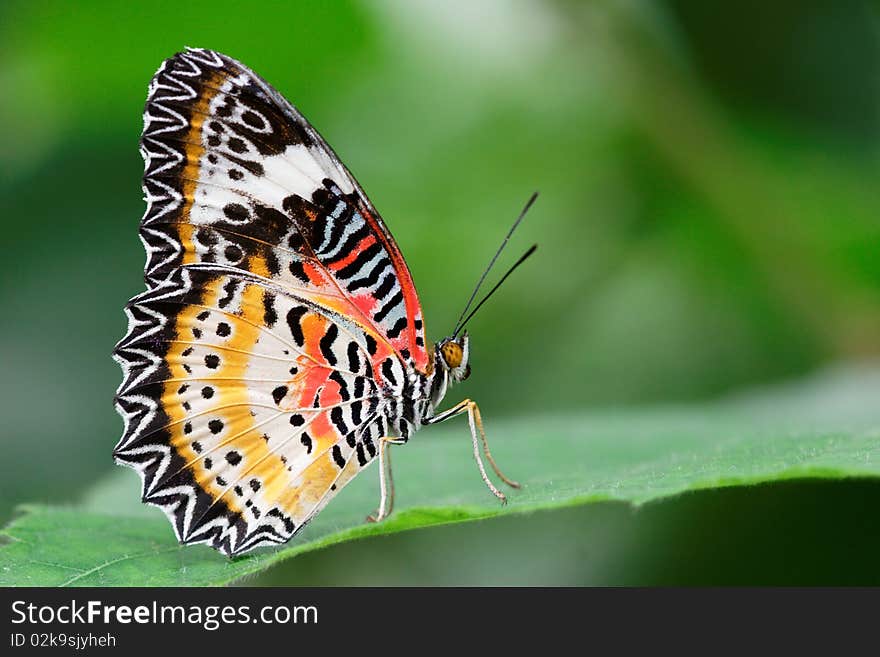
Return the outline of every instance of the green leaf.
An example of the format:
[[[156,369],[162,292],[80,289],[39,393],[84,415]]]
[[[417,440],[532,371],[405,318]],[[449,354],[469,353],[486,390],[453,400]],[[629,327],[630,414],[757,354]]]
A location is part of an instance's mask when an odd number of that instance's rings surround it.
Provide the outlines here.
[[[880,477],[880,372],[849,370],[783,389],[768,390],[714,404],[529,417],[496,421],[485,417],[497,462],[524,483],[523,490],[511,492],[509,505],[501,507],[482,485],[470,453],[470,441],[465,422],[426,429],[405,447],[394,448],[398,506],[391,518],[377,525],[363,521],[377,502],[376,468],[362,474],[289,545],[230,560],[204,546],[179,547],[161,511],[140,505],[136,475],[121,469],[94,487],[78,505],[65,508],[27,506],[2,533],[9,541],[0,548],[0,585],[66,586],[71,585],[222,585],[263,570],[280,560],[342,541],[418,528],[609,500],[624,500],[635,506],[688,491],[797,478]]]

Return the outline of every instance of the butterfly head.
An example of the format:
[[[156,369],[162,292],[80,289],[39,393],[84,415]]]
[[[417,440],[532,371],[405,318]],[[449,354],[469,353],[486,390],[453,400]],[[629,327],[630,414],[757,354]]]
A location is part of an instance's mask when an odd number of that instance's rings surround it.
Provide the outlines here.
[[[443,340],[435,346],[435,359],[438,367],[441,367],[448,372],[451,379],[456,382],[461,382],[469,377],[471,369],[469,363],[469,337],[465,330],[458,338],[450,337]]]

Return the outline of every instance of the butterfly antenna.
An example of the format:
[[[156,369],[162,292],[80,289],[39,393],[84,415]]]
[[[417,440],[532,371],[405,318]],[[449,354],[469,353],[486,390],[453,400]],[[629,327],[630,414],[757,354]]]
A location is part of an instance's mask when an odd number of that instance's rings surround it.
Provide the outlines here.
[[[538,196],[538,192],[534,192],[511,227],[495,254],[481,276],[472,293],[455,326],[452,337],[456,336],[464,326],[467,320],[462,321],[477,295],[482,284],[514,232]],[[502,279],[502,281],[519,265],[522,260],[533,252],[535,247],[532,247],[527,255],[520,259]],[[480,303],[480,306],[492,293],[491,291]],[[474,314],[472,312],[468,319]]]
[[[511,267],[507,272],[473,309],[451,337],[455,338],[459,332],[464,328],[467,323],[482,306],[514,271],[529,257],[534,253],[537,248],[537,244],[533,244]]]

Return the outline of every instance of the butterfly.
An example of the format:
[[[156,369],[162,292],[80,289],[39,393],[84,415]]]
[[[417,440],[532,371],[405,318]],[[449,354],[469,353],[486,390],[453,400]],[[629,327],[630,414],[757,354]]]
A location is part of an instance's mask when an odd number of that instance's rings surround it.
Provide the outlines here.
[[[114,400],[125,430],[113,453],[116,462],[135,469],[142,479],[142,501],[164,509],[181,544],[206,543],[228,556],[288,541],[370,462],[379,460],[380,501],[370,520],[381,521],[392,509],[391,446],[405,444],[418,428],[467,414],[474,454],[483,481],[502,503],[507,499],[486,474],[482,454],[503,482],[519,486],[503,475],[490,454],[477,404],[467,398],[443,412],[436,411],[450,386],[469,377],[469,338],[460,317],[455,332],[435,345],[427,344],[421,307],[412,277],[398,246],[363,190],[320,135],[287,100],[243,64],[215,51],[189,48],[163,62],[149,85],[140,150],[144,160],[143,190],[147,207],[139,228],[147,256],[144,275],[147,289],[127,303],[128,332],[113,350],[124,376]]]

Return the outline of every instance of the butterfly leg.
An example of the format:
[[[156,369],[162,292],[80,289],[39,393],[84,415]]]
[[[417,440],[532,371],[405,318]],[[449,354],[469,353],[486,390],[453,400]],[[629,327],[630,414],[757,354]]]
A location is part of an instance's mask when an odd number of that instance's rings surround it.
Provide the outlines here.
[[[487,474],[480,453],[480,443],[482,443],[483,450],[495,473],[506,483],[515,488],[520,488],[520,484],[506,477],[500,470],[490,452],[485,434],[479,409],[476,403],[469,399],[465,399],[446,411],[430,418],[424,418],[423,424],[435,424],[467,412],[472,437],[474,456],[483,481],[489,489],[505,505],[507,501],[506,496],[492,483]],[[478,430],[480,438],[478,441]]]
[[[380,522],[391,513],[393,508],[394,490],[393,479],[391,467],[391,445],[400,444],[406,441],[393,437],[382,437],[379,441],[380,492],[380,501],[378,509],[367,517],[367,522]]]
[[[485,456],[489,462],[497,476],[501,479],[508,485],[516,489],[520,489],[521,485],[517,482],[508,478],[500,469],[491,454],[489,448],[483,425],[479,408],[475,402],[471,402],[471,408],[468,413],[472,415],[479,430]]]

